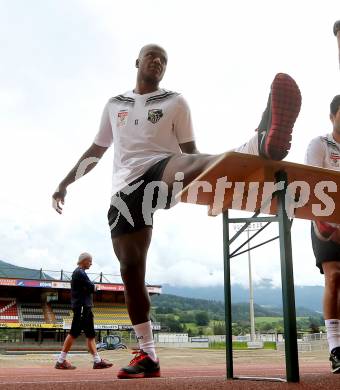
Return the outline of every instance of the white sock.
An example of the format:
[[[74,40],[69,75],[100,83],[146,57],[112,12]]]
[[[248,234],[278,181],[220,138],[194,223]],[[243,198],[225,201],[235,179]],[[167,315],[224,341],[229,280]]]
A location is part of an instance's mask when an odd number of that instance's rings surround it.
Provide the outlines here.
[[[258,132],[256,132],[256,134],[246,143],[239,147],[234,149],[233,151],[241,153],[244,153],[254,155],[259,155],[258,146]]]
[[[340,320],[338,319],[327,319],[329,320],[325,320],[325,324],[327,333],[327,338],[329,346],[329,351],[331,352],[334,348],[339,347],[340,347]]]
[[[149,321],[144,323],[138,324],[133,326],[139,345],[140,349],[141,349],[149,355],[152,360],[156,361],[157,359],[156,351],[155,350],[155,346],[153,338],[151,321]]]
[[[99,354],[98,355],[98,351],[97,353],[93,355],[94,364],[95,363],[99,363],[101,362],[101,358]]]
[[[59,356],[57,361],[61,364],[62,363],[66,360],[67,354],[67,352],[64,352],[62,351]]]

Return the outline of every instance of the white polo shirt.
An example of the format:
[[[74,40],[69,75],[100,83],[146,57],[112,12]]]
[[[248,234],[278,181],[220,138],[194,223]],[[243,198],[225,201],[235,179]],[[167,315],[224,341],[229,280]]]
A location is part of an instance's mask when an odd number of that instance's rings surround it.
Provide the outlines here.
[[[332,169],[340,171],[340,143],[336,142],[331,134],[326,134],[326,135],[317,137],[313,139],[309,144],[306,152],[305,159],[305,163],[309,165],[330,169]],[[313,222],[315,232],[319,239],[326,240],[322,235],[319,230],[319,228],[315,222]],[[333,227],[340,227],[340,224],[328,223]],[[319,223],[321,225],[323,224]]]
[[[186,101],[180,94],[163,89],[151,93],[141,95],[130,91],[110,99],[104,109],[99,130],[94,140],[95,144],[104,147],[110,147],[113,142],[114,150],[112,194],[117,192],[145,173],[150,167],[168,156],[181,153],[179,145],[194,140],[190,110]]]
[[[309,165],[330,169],[340,170],[340,143],[336,142],[331,134],[325,134],[327,135],[317,137],[312,140],[309,144],[307,150],[305,158],[305,163]]]

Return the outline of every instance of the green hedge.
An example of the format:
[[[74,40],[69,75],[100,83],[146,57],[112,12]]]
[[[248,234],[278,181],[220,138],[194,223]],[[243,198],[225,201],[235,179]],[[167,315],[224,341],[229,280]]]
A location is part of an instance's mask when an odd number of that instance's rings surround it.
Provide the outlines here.
[[[266,341],[268,342],[264,342],[264,344],[263,348],[266,349],[270,349],[275,350],[277,349],[276,344],[276,342]]]
[[[233,341],[233,350],[244,350],[248,349],[247,344],[247,342],[241,341]],[[225,342],[212,342],[210,343],[209,344],[209,348],[214,349],[225,349],[226,347]],[[269,349],[276,350],[276,343],[274,342],[264,342],[263,348],[265,349]]]

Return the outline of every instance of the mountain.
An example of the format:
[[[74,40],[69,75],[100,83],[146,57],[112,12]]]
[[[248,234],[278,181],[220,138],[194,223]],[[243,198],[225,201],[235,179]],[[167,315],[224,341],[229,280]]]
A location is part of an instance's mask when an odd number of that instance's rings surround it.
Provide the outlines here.
[[[185,312],[194,311],[204,311],[210,314],[211,318],[218,320],[224,320],[224,303],[220,301],[190,298],[167,294],[162,294],[160,295],[156,295],[151,298],[152,305],[156,311],[156,313],[172,313],[175,311]],[[234,321],[249,321],[249,304],[244,302],[240,303],[234,303],[232,306],[232,315]],[[282,307],[273,307],[267,308],[254,303],[254,311],[256,317],[282,317]],[[298,317],[319,317],[318,313],[309,309],[301,307],[297,307],[296,311]]]
[[[163,284],[162,288],[163,294],[170,294],[183,297],[209,300],[223,302],[224,298],[224,291],[223,286],[196,287],[179,287]],[[269,309],[282,306],[282,293],[281,288],[273,287],[271,279],[263,279],[261,282],[254,285],[254,301],[256,304]],[[322,312],[322,299],[324,286],[295,286],[296,306],[305,308],[313,311]],[[27,268],[16,266],[4,261],[0,260],[0,278],[47,279],[55,279],[46,273],[40,274],[40,270]],[[249,301],[249,293],[248,289],[239,284],[234,284],[232,287],[232,303],[243,303]]]
[[[163,294],[170,294],[189,298],[204,299],[218,301],[224,301],[224,291],[223,286],[196,287],[179,287],[163,284],[162,288]],[[296,307],[303,307],[315,311],[322,312],[322,299],[324,287],[322,286],[295,286]],[[281,288],[273,287],[270,281],[266,280],[254,285],[254,301],[256,304],[269,308],[282,306],[282,292]],[[249,290],[238,283],[237,284],[232,285],[232,303],[239,303],[249,301]]]
[[[52,277],[45,273],[44,272],[40,273],[40,270],[16,266],[6,262],[0,260],[0,278],[9,278],[32,279],[53,279]]]

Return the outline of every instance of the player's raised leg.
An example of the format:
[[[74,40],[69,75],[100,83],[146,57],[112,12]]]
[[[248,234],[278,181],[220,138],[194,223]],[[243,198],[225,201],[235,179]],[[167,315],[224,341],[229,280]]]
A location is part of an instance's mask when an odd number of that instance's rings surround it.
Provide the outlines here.
[[[238,148],[234,149],[234,151],[256,155],[275,160],[282,160],[288,153],[291,146],[292,134],[293,128],[301,107],[301,93],[295,81],[289,75],[282,73],[278,73],[275,77],[272,83],[267,105],[255,135],[245,144]],[[184,172],[184,178],[183,182],[185,186],[221,156],[219,155],[195,154],[189,155],[183,154],[173,156],[164,170],[163,179],[168,184],[173,182],[175,173],[180,172]]]

